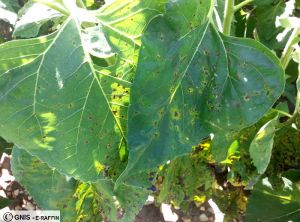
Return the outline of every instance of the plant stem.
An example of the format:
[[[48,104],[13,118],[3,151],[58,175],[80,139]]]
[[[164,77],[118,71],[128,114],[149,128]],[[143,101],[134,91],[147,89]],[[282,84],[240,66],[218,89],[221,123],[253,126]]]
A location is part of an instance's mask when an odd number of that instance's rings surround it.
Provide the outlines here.
[[[226,35],[230,35],[231,29],[231,25],[234,14],[234,0],[226,0],[225,3],[225,11],[223,27],[223,33]]]
[[[281,59],[281,63],[284,69],[286,69],[291,59],[292,55],[292,54],[294,50],[293,46],[296,44],[295,40],[296,40],[300,33],[300,28],[295,28],[297,29],[294,29],[284,49]]]
[[[250,3],[251,3],[255,0],[246,0],[242,2],[235,6],[234,7],[234,12],[238,11],[239,10],[243,7]]]
[[[46,0],[32,0],[34,1],[45,5],[63,14],[67,16],[70,14],[66,9],[54,3],[50,2]]]

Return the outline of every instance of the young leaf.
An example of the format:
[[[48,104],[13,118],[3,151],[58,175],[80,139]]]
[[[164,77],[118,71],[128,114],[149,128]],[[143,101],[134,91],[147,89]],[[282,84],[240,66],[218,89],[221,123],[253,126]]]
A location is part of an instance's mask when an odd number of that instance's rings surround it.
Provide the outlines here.
[[[232,143],[232,131],[238,131],[257,122],[277,100],[284,88],[284,74],[278,58],[265,47],[253,40],[228,37],[221,35],[210,25],[198,19],[205,17],[199,13],[204,13],[205,4],[210,4],[206,1],[201,4],[198,1],[187,5],[195,12],[194,18],[186,28],[177,28],[185,26],[178,24],[178,15],[183,13],[180,8],[170,4],[165,16],[154,19],[145,33],[136,75],[131,94],[131,105],[129,109],[128,142],[130,152],[128,166],[119,181],[125,180],[141,172],[150,170],[167,161],[191,151],[191,147],[196,145],[211,133],[215,134],[213,141],[214,155],[218,161],[225,159],[227,151],[223,149]],[[183,24],[187,21],[182,19]]]
[[[271,157],[274,140],[274,138],[276,130],[276,126],[278,122],[278,116],[277,116],[268,122],[260,129],[251,143],[249,150],[251,158],[252,158],[253,162],[257,169],[259,174],[263,174],[266,170],[269,164]]]

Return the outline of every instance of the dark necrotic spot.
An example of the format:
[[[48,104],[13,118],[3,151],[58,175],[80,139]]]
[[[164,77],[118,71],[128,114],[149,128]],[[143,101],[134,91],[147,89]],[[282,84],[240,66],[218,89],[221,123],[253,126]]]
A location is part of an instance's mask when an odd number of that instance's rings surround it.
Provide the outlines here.
[[[250,96],[248,95],[244,95],[243,98],[245,101],[249,101],[250,100]]]

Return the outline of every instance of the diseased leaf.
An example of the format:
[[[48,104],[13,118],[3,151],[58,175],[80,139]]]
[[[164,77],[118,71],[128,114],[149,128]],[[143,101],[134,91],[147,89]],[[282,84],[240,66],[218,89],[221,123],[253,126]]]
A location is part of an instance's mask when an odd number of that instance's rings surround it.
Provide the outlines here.
[[[105,79],[112,77],[99,75],[95,71],[91,62],[85,53],[80,37],[78,24],[72,19],[68,19],[45,50],[29,63],[18,67],[8,67],[8,71],[2,74],[0,81],[1,89],[0,95],[2,107],[0,118],[1,128],[5,126],[5,130],[2,130],[4,137],[37,156],[43,161],[62,172],[83,180],[96,180],[105,175],[104,169],[118,160],[117,149],[123,137],[121,129],[117,126],[114,115],[111,110],[110,98],[103,92],[103,87],[107,87]],[[19,98],[23,102],[16,102],[13,98]]]
[[[271,158],[272,151],[276,129],[276,126],[278,122],[278,116],[276,116],[276,117],[268,122],[261,128],[260,129],[251,143],[249,151],[254,164],[256,167],[259,174],[263,174],[266,170]]]
[[[294,183],[288,179],[283,177],[282,180],[283,184],[281,186],[277,186],[273,184],[272,185],[267,177],[263,179],[255,186],[251,196],[250,196],[248,205],[246,213],[246,222],[263,222],[268,221],[277,222],[300,221],[300,194],[299,187]]]
[[[100,204],[103,211],[110,221],[115,222],[123,221],[126,222],[132,222],[142,207],[145,203],[148,196],[150,192],[143,189],[125,185],[121,185],[117,190],[113,190],[115,185],[112,181],[100,181],[96,183],[95,182],[94,187],[96,191],[101,198]]]
[[[6,139],[25,149],[59,171],[68,175],[84,181],[94,181],[109,176],[116,177],[122,169],[120,160],[120,156],[126,155],[124,150],[126,121],[126,113],[130,83],[115,76],[125,77],[129,72],[132,77],[132,66],[129,71],[125,66],[109,67],[99,67],[94,65],[83,42],[80,25],[77,18],[69,17],[58,31],[46,37],[36,39],[15,41],[0,45],[0,57],[2,61],[0,65],[0,113],[0,123],[1,135]],[[128,29],[129,22],[122,22],[134,15],[137,24],[141,23],[146,27],[147,21],[159,12],[152,7],[162,7],[152,1],[138,1],[132,0],[130,5],[124,3],[121,16],[118,13],[119,5],[110,5],[106,7],[107,12],[103,12],[102,16],[111,16],[116,13],[115,20],[111,17],[112,24],[105,24],[109,27],[117,26],[110,31],[104,31],[115,51],[132,58],[131,53],[136,52],[137,48],[124,52],[126,42],[132,39],[121,40],[125,37],[117,30],[122,30],[126,33],[131,31],[135,35],[139,36],[143,30],[142,28]]]
[[[97,222],[100,220],[98,216],[102,216],[112,222],[133,222],[136,215],[144,204],[147,198],[148,192],[141,189],[124,185],[120,186],[118,190],[114,190],[114,182],[107,180],[103,180],[93,184],[81,184],[78,188],[76,192],[75,197],[77,198],[76,209],[78,216],[76,221],[88,221]]]
[[[98,222],[102,216],[108,217],[110,221],[115,222],[121,221],[128,222],[132,222],[136,215],[144,204],[148,194],[147,191],[133,187],[122,185],[118,190],[114,191],[114,183],[109,180],[103,180],[93,184],[80,184],[72,178],[64,176],[54,169],[49,168],[47,164],[43,163],[37,158],[32,156],[24,150],[14,147],[12,157],[12,169],[17,181],[22,184],[42,209],[47,210],[60,210],[63,222],[86,221],[91,221]]]
[[[201,161],[198,157],[193,158],[190,156],[182,156],[170,162],[170,164],[166,165],[162,171],[158,173],[162,181],[157,181],[160,183],[158,188],[160,192],[156,200],[161,203],[168,203],[172,202],[176,206],[180,206],[181,210],[182,209],[188,210],[188,208],[193,201],[195,196],[203,196],[208,189],[210,188],[213,181],[212,172],[208,168],[205,162]],[[204,198],[205,201],[205,195]]]
[[[213,146],[213,152],[216,160],[220,161],[226,158],[227,148],[232,142],[232,132],[238,131],[257,122],[270,108],[282,93],[284,86],[284,74],[278,59],[265,47],[253,40],[228,37],[221,35],[210,25],[197,18],[204,18],[196,13],[205,13],[203,9],[208,2],[194,2],[187,5],[195,12],[195,21],[190,22],[194,25],[183,28],[177,24],[178,15],[183,13],[176,5],[178,1],[169,4],[166,14],[153,20],[144,35],[136,76],[131,93],[131,104],[129,110],[128,136],[129,156],[128,166],[119,181],[131,179],[125,182],[131,183],[134,176],[145,171],[149,172],[159,165],[191,151],[191,147],[196,145],[203,139],[214,133]]]
[[[75,204],[75,200],[73,197],[74,191],[76,188],[77,184],[75,180],[62,175],[54,169],[49,168],[47,164],[43,163],[37,158],[32,156],[24,150],[14,147],[12,154],[12,168],[13,174],[17,181],[27,190],[37,203],[39,207],[45,210],[60,210],[62,219],[65,222],[74,222],[76,217]]]
[[[92,185],[85,183],[79,185],[74,196],[77,200],[76,204],[76,208],[77,216],[76,222],[87,221],[94,222],[103,221],[103,215],[101,215],[101,210],[98,203],[101,197],[95,192],[95,190]]]

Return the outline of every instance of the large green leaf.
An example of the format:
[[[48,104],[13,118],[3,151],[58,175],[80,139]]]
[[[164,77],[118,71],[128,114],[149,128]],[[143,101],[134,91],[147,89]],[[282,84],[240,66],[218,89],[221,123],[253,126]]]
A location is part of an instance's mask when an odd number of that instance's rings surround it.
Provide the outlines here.
[[[1,89],[1,111],[0,120],[3,137],[28,150],[31,154],[39,156],[42,160],[60,171],[84,180],[95,180],[105,173],[103,169],[111,167],[111,163],[118,161],[117,154],[117,148],[123,137],[122,132],[118,126],[111,108],[110,97],[104,92],[103,88],[109,88],[105,80],[112,77],[97,74],[89,58],[84,50],[79,33],[79,26],[74,19],[69,18],[65,23],[44,51],[28,64],[17,67],[10,67],[7,72],[2,73],[0,81]]]
[[[119,69],[94,66],[83,41],[80,24],[74,14],[67,19],[58,31],[46,37],[36,39],[15,41],[0,46],[0,56],[1,60],[0,71],[0,102],[1,106],[0,122],[1,134],[5,139],[14,143],[61,172],[85,181],[95,181],[100,178],[117,174],[117,170],[122,170],[120,167],[119,148],[124,149],[125,134],[126,104],[128,105],[128,96],[130,83],[114,76],[124,76],[129,72],[123,67]],[[117,19],[119,23],[131,16],[132,10],[142,24],[147,25],[146,21],[159,12],[149,7],[151,6],[162,7],[152,1],[142,1],[148,6],[146,10],[139,5],[140,1],[131,0],[137,4],[123,8],[122,16]],[[120,51],[124,51],[123,36],[114,36],[115,41],[110,44]],[[144,29],[131,30],[125,21],[118,28],[134,32],[138,37]],[[115,5],[109,10],[118,12],[119,6]],[[108,30],[103,32],[109,37],[113,36]],[[134,52],[130,51],[125,55],[129,55]],[[119,75],[116,71],[120,71]]]
[[[276,222],[300,221],[300,192],[297,183],[293,183],[293,182],[286,178],[282,178],[283,186],[276,186],[269,181],[269,178],[266,177],[259,182],[255,187],[249,200],[246,213],[246,222],[265,222],[269,221]]]
[[[50,169],[47,164],[43,163],[37,158],[33,157],[24,150],[14,147],[12,154],[12,168],[13,174],[17,181],[23,186],[24,186],[40,207],[45,210],[61,210],[61,216],[64,222],[74,222],[76,217],[75,204],[75,200],[73,197],[74,191],[77,185],[75,180],[67,177],[60,174],[54,169]]]
[[[211,133],[215,134],[213,141],[213,152],[218,161],[226,158],[228,144],[232,142],[232,132],[240,130],[257,122],[269,109],[279,97],[284,87],[284,74],[279,61],[268,49],[254,40],[229,37],[221,35],[210,25],[199,19],[204,12],[203,8],[209,2],[190,2],[184,5],[194,11],[188,15],[196,15],[186,20],[178,20],[183,10],[176,6],[182,1],[173,2],[169,4],[166,15],[153,20],[145,33],[136,75],[131,94],[131,105],[129,109],[128,142],[130,152],[128,166],[119,181],[125,180],[130,177],[129,183],[132,183],[132,177],[144,171],[148,171],[173,158],[191,151],[191,147],[197,144]]]
[[[278,122],[278,116],[276,116],[276,117],[269,121],[261,128],[260,129],[251,143],[249,150],[251,158],[252,158],[253,162],[256,167],[259,174],[263,174],[266,170],[271,158],[273,145],[274,141],[274,138],[276,130],[276,126]]]
[[[135,216],[139,211],[145,202],[148,192],[144,190],[123,185],[118,189],[114,191],[114,183],[109,180],[102,180],[92,184],[81,184],[73,179],[62,175],[54,169],[49,168],[47,164],[43,163],[37,158],[32,156],[24,150],[14,147],[12,157],[12,169],[16,180],[22,184],[42,209],[49,210],[61,210],[62,221],[66,222],[85,221],[93,221],[98,222],[102,216],[107,218],[112,222],[117,221],[132,222]]]

